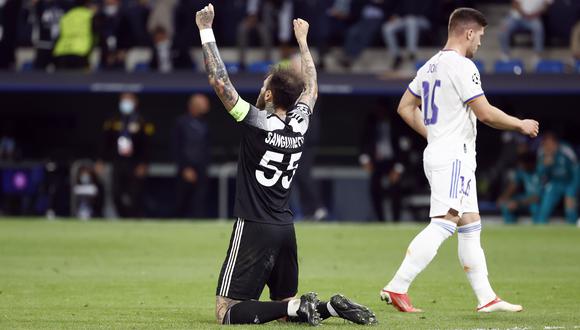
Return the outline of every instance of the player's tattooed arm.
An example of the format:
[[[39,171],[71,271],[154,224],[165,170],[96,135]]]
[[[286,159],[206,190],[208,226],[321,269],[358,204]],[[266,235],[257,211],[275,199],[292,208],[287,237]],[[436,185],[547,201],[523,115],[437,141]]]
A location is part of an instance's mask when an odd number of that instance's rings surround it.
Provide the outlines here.
[[[307,43],[307,37],[309,25],[305,20],[299,19],[294,19],[293,22],[295,35],[298,42],[301,54],[301,68],[305,87],[298,101],[306,104],[313,110],[318,95],[317,74],[315,65]]]
[[[209,82],[224,105],[227,111],[232,110],[236,104],[239,96],[230,79],[222,59],[219,53],[216,42],[213,38],[213,33],[211,33],[210,41],[203,40],[204,31],[211,31],[213,20],[215,15],[213,5],[210,4],[196,13],[196,23],[202,35],[202,49],[204,60],[205,68],[208,75]]]

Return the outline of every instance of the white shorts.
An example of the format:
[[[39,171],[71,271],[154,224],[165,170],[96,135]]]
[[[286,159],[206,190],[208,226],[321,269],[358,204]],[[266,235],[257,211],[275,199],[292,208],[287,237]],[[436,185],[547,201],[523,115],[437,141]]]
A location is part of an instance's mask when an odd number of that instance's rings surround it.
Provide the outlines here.
[[[424,168],[425,174],[429,182],[431,190],[430,205],[430,217],[445,216],[451,208],[458,211],[460,216],[464,213],[479,213],[477,196],[475,172],[475,166],[468,166],[468,162],[457,159],[447,165],[439,166],[431,166],[426,162],[424,162]]]

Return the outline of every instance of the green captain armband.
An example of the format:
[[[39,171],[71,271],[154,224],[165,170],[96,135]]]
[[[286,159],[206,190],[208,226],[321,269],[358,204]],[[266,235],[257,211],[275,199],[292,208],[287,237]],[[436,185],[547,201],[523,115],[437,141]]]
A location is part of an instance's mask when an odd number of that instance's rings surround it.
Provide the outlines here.
[[[229,113],[237,122],[241,122],[245,118],[248,113],[250,109],[250,107],[249,103],[244,100],[240,97],[239,97],[237,102],[235,106],[229,111]]]

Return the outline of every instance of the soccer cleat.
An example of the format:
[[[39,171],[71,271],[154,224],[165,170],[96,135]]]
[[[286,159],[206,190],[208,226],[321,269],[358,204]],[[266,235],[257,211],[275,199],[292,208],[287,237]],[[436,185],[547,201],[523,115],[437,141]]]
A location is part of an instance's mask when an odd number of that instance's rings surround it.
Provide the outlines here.
[[[300,298],[300,305],[298,311],[297,310],[298,321],[301,322],[307,323],[312,326],[316,326],[320,325],[321,321],[321,317],[317,310],[317,306],[319,302],[318,298],[316,293],[312,292],[304,294]]]
[[[512,304],[502,300],[497,296],[493,301],[481,307],[477,308],[477,312],[487,313],[496,312],[519,312],[523,311],[523,306],[519,305]]]
[[[386,303],[394,306],[398,310],[402,312],[418,313],[423,311],[420,309],[418,309],[413,306],[408,295],[406,294],[401,294],[388,291],[383,289],[380,293],[381,300],[386,301]]]
[[[338,294],[331,297],[330,304],[334,310],[335,310],[339,317],[357,324],[368,325],[377,324],[378,322],[374,313],[370,309],[365,306],[358,304],[354,302],[342,295]]]

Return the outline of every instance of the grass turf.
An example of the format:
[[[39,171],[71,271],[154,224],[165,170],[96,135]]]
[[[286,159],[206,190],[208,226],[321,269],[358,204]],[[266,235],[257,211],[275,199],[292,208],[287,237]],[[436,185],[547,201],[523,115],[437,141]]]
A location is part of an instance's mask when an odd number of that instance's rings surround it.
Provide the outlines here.
[[[219,269],[225,255],[232,222],[87,222],[20,219],[0,221],[0,329],[32,328],[110,328],[119,329],[172,328],[218,328],[214,320],[215,287]],[[522,313],[482,315],[474,312],[476,301],[457,261],[455,237],[445,243],[433,263],[418,277],[410,292],[416,306],[423,308],[427,312],[420,314],[402,314],[378,301],[378,292],[391,277],[401,261],[410,239],[420,230],[421,226],[310,224],[297,224],[300,261],[300,292],[315,290],[323,298],[341,292],[375,310],[380,323],[376,328],[403,329],[453,329],[512,328],[543,329],[547,327],[580,328],[580,230],[572,227],[520,227],[486,226],[483,235],[492,283],[498,293],[508,301],[523,304],[526,310]],[[324,321],[323,328],[345,328],[356,326],[337,319]],[[299,326],[273,322],[265,328],[293,328]]]

